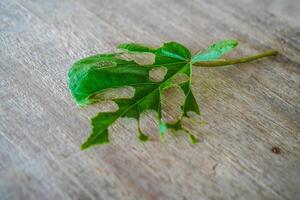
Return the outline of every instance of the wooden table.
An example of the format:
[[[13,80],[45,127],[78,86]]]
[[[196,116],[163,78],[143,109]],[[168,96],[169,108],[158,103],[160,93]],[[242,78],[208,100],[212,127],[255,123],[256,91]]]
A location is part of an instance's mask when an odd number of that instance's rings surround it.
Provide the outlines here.
[[[36,199],[131,199],[257,199],[300,199],[300,49],[299,2],[295,0],[281,2],[268,0],[242,0],[238,1],[224,0],[193,0],[189,1],[173,0],[134,0],[128,1],[98,0],[1,0],[0,5],[0,134],[0,200],[17,199],[23,200]],[[79,108],[73,102],[67,89],[66,74],[74,61],[88,55],[104,52],[113,51],[116,45],[123,42],[138,42],[158,45],[166,41],[178,41],[190,48],[194,52],[203,49],[213,42],[224,38],[234,38],[240,41],[240,47],[227,57],[237,57],[275,48],[281,52],[280,56],[240,65],[210,69],[204,68],[194,68],[192,89],[201,108],[203,120],[208,122],[207,126],[191,123],[192,129],[203,141],[196,145],[191,145],[186,137],[174,137],[169,135],[164,142],[157,141],[141,143],[137,140],[136,120],[120,119],[110,130],[111,144],[80,151],[79,146],[87,136],[90,128],[89,118],[107,106],[102,105]],[[281,149],[279,154],[271,152],[273,147]]]

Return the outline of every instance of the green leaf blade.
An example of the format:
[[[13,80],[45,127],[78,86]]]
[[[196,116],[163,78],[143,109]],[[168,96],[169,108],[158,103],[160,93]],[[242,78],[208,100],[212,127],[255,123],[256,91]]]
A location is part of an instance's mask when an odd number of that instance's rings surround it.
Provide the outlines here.
[[[160,47],[155,49],[156,48],[151,48],[144,45],[139,44],[135,43],[129,43],[119,44],[117,48],[128,51],[128,52],[137,53],[152,53],[156,56],[154,65],[155,64],[162,64],[180,62],[187,61],[191,58],[191,54],[189,50],[184,46],[183,45],[176,42],[169,42],[162,44],[164,45]]]
[[[191,54],[189,50],[184,46],[176,42],[167,42],[169,43],[164,43],[164,45],[160,48],[156,49],[156,53],[162,56],[168,57],[180,60],[184,60],[186,61],[191,58]]]
[[[80,148],[81,150],[85,150],[91,147],[92,146],[105,144],[109,143],[108,132],[108,130],[104,130],[104,131],[100,133],[102,134],[98,136],[98,138],[93,140],[93,141],[97,141],[93,143],[91,139],[89,139],[85,142],[82,144],[81,144]]]
[[[223,55],[230,52],[231,51],[238,45],[238,42],[235,40],[222,40],[215,43],[209,47],[203,52],[200,52],[195,55],[192,59],[192,63],[198,62],[201,61],[206,61],[215,60],[219,58]]]
[[[187,113],[190,111],[194,112],[199,115],[201,114],[200,111],[198,104],[192,92],[193,91],[189,91],[189,93],[188,93],[185,101],[184,110],[184,116],[187,116]]]
[[[100,144],[104,144],[109,142],[108,131],[108,129],[109,125],[113,123],[118,117],[118,112],[114,112],[116,113],[100,113],[91,120],[92,127],[92,131],[90,135],[87,139],[81,146],[81,150],[83,150],[95,145]]]
[[[148,75],[151,67],[146,68],[140,66],[134,62],[127,62],[129,61],[120,62],[120,59],[111,58],[110,62],[116,61],[116,66],[108,67],[99,67],[95,64],[106,61],[107,60],[100,57],[98,59],[90,58],[94,61],[87,60],[84,62],[75,63],[70,71],[68,75],[68,81],[69,89],[76,102],[80,105],[84,106],[90,104],[89,98],[90,96],[108,89],[121,87],[122,86],[127,86],[150,83],[153,83],[149,80]]]
[[[117,48],[122,50],[126,50],[130,52],[138,52],[145,53],[149,52],[150,53],[154,51],[155,51],[155,50],[151,48],[141,44],[135,43],[122,43],[124,44],[119,44],[117,47]]]
[[[171,77],[177,73],[188,63],[191,56],[190,52],[184,46],[174,42],[170,42],[157,49],[152,49],[148,47],[137,44],[125,44],[119,45],[119,48],[125,49],[130,52],[150,52],[154,54],[156,62],[152,65],[142,66],[133,61],[124,60],[119,57],[120,54],[107,54],[91,56],[80,60],[73,65],[68,74],[68,81],[69,89],[77,104],[82,105],[87,105],[93,103],[97,100],[97,95],[108,90],[120,87],[129,86],[134,88],[134,96],[129,99],[114,99],[119,108],[116,112],[100,113],[91,120],[92,128],[91,134],[85,142],[81,145],[81,149],[85,149],[98,144],[104,144],[109,142],[109,137],[108,128],[117,120],[121,117],[129,117],[139,120],[140,114],[147,110],[155,110],[158,114],[160,124],[161,110],[160,100],[161,96],[160,87],[170,81]],[[162,82],[157,83],[150,80],[149,75],[150,70],[157,67],[165,67],[167,71]],[[141,132],[140,127],[138,127],[139,131],[139,139],[144,141],[148,140],[148,136]]]

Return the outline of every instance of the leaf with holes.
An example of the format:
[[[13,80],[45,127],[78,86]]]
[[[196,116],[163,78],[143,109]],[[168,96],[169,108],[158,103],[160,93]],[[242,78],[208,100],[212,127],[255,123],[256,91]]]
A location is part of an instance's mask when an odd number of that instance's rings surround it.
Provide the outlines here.
[[[81,145],[81,149],[85,149],[93,145],[102,144],[109,142],[109,133],[108,128],[121,117],[129,117],[139,120],[141,113],[150,110],[157,111],[161,137],[166,133],[167,128],[173,128],[177,130],[182,128],[181,120],[190,111],[200,115],[200,111],[196,100],[191,90],[192,72],[192,66],[217,66],[231,64],[229,60],[218,60],[222,55],[232,50],[238,43],[234,40],[224,40],[216,43],[211,46],[206,50],[197,54],[193,57],[188,49],[179,43],[173,42],[169,42],[158,48],[152,48],[144,45],[132,43],[121,44],[117,48],[124,51],[120,53],[102,54],[96,55],[82,59],[74,63],[68,74],[68,84],[70,92],[78,105],[83,106],[103,100],[103,93],[110,90],[115,90],[126,87],[132,89],[133,93],[132,97],[121,98],[113,99],[118,106],[117,111],[100,113],[91,119],[92,129],[91,134],[85,142]],[[174,86],[180,87],[183,91],[185,95],[184,103],[181,108],[182,112],[181,116],[175,124],[168,124],[162,121],[161,102],[163,91],[168,88]],[[154,55],[154,62],[151,64],[140,64],[136,61],[123,58],[125,54],[150,54]],[[178,74],[183,74],[189,78],[179,83],[175,83],[171,80]],[[240,59],[240,62],[245,62],[269,55],[260,54],[255,56]],[[155,74],[157,69],[162,69],[163,73],[159,79],[152,79],[150,74]],[[141,132],[140,126],[138,128],[140,141],[146,141],[149,137]],[[189,132],[191,143],[196,143],[198,140],[196,136]],[[233,63],[239,63],[239,59],[235,59]]]

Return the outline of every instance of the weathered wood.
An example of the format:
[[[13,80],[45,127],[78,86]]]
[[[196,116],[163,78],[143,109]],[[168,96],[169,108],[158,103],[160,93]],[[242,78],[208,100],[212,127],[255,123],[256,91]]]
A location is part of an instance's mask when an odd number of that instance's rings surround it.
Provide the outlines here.
[[[82,0],[75,1],[67,0],[5,0],[0,2],[0,134],[0,199],[186,199],[298,199],[300,194],[300,29],[295,20],[300,17],[284,11],[279,11],[279,7],[270,0],[258,1],[243,0],[239,1],[197,0],[188,1],[172,0],[159,1],[153,0],[112,1]],[[157,140],[146,143],[139,143],[137,139],[136,120],[121,119],[110,129],[111,144],[81,152],[78,147],[87,135],[89,128],[89,118],[101,110],[112,109],[112,104],[105,104],[83,108],[76,107],[67,90],[66,73],[74,61],[87,55],[114,50],[115,45],[122,42],[132,41],[159,45],[161,42],[173,40],[183,43],[194,52],[204,48],[214,41],[226,38],[235,38],[241,42],[241,46],[231,55],[236,57],[265,50],[276,49],[282,52],[280,56],[247,64],[212,69],[202,68],[193,68],[193,91],[201,107],[202,119],[209,124],[204,127],[195,122],[186,120],[186,124],[204,141],[196,145],[191,145],[185,136],[174,137],[169,135],[163,143]],[[284,8],[294,4],[294,9],[299,7],[298,0],[283,1]],[[153,132],[154,122],[146,120],[148,132]],[[280,147],[281,154],[274,154],[271,150],[273,146]]]

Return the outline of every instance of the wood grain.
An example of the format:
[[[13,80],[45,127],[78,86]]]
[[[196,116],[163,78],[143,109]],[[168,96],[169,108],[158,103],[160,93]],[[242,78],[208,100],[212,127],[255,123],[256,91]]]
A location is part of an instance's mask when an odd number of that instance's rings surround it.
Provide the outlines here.
[[[131,199],[299,199],[300,194],[300,28],[295,19],[299,19],[299,3],[295,0],[284,1],[281,7],[269,0],[259,1],[242,0],[238,1],[198,0],[185,1],[175,0],[134,0],[128,1],[106,0],[53,0],[49,1],[37,0],[1,0],[0,5],[0,134],[0,199]],[[209,123],[204,127],[197,123],[188,120],[184,123],[202,139],[202,143],[192,146],[184,135],[177,137],[169,135],[163,143],[157,140],[141,144],[137,139],[136,120],[122,119],[110,128],[111,144],[81,152],[78,147],[88,134],[90,117],[103,110],[112,109],[112,105],[106,103],[79,109],[72,100],[67,89],[66,76],[68,70],[74,61],[88,55],[102,52],[113,51],[116,44],[131,41],[158,45],[163,42],[173,40],[183,43],[195,53],[218,39],[234,38],[240,41],[240,47],[228,56],[235,57],[272,49],[276,49],[282,52],[280,56],[241,65],[211,69],[205,68],[194,68],[192,89],[201,108],[203,120]],[[149,132],[155,132],[155,123],[149,118],[143,121]],[[276,155],[272,151],[272,147],[280,147],[281,153]],[[285,10],[290,7],[295,8],[290,13]]]

